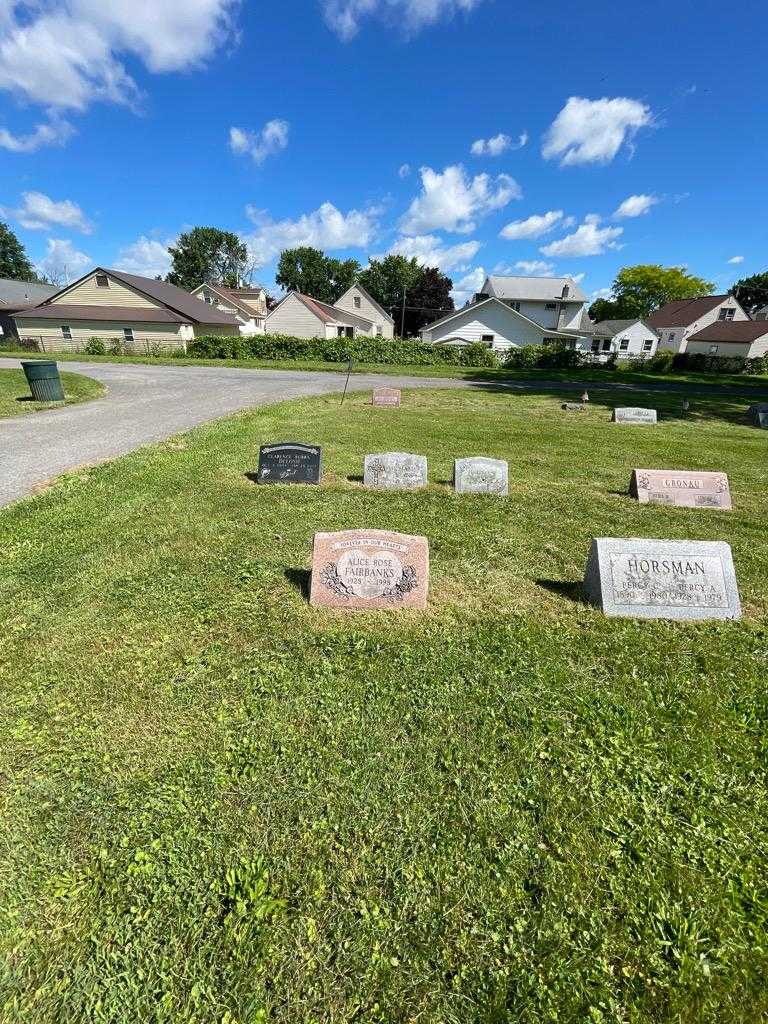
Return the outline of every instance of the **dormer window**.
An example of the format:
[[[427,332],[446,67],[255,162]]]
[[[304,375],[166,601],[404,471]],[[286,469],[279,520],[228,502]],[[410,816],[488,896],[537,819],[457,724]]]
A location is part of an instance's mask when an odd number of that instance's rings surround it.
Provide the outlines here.
[[[109,288],[109,280],[108,275],[101,273],[95,275],[96,286],[100,288]]]
[[[735,307],[722,307],[719,312],[719,321],[726,321],[733,320],[735,315]]]
[[[560,296],[564,299],[568,298],[569,294],[569,287],[566,283],[563,287],[562,292],[562,296]]]
[[[359,309],[361,308],[361,298],[358,296],[354,296],[354,308]]]

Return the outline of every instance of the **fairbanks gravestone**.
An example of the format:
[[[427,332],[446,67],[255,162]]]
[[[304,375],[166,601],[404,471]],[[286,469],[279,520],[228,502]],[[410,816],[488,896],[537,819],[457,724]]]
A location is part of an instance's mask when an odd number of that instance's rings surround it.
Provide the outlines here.
[[[320,482],[322,471],[322,452],[320,447],[297,442],[281,442],[260,447],[257,477],[258,484],[277,483],[299,483],[316,484]]]
[[[730,546],[723,542],[675,541],[632,538],[628,539],[599,538],[593,539],[585,574],[584,587],[587,598],[609,616],[688,620],[741,618],[740,602]]]
[[[364,486],[379,489],[399,489],[412,490],[427,486],[427,460],[425,456],[396,452],[365,455],[364,464]]]
[[[616,423],[639,424],[657,424],[657,410],[653,409],[638,407],[618,407],[613,410],[612,421]]]
[[[630,485],[630,495],[642,503],[654,503],[686,507],[731,509],[732,505],[728,477],[724,473],[669,470],[633,469]]]
[[[358,610],[395,610],[399,608],[426,609],[429,574],[429,552],[427,538],[373,529],[314,534],[310,601],[313,605]]]
[[[481,457],[475,457],[454,460],[454,485],[456,493],[487,494],[503,496],[508,495],[508,465],[507,461]]]
[[[399,407],[401,404],[401,390],[386,387],[375,388],[373,392],[372,404],[375,406],[388,407]]]

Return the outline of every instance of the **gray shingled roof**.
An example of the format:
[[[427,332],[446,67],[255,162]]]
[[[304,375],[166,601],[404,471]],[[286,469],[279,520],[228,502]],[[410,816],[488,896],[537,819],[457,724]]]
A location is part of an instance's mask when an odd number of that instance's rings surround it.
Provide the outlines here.
[[[37,305],[53,295],[61,289],[55,286],[7,279],[0,279],[0,309],[7,310],[14,310]]]
[[[651,334],[657,336],[656,330],[641,318],[635,318],[631,319],[625,319],[605,320],[600,322],[595,325],[596,331],[603,334],[609,333],[611,337],[633,326],[637,323],[642,323]]]
[[[496,298],[514,300],[551,301],[562,301],[562,292],[565,285],[569,287],[569,293],[566,301],[585,302],[586,296],[572,278],[564,277],[531,277],[490,275],[486,280],[483,290]]]

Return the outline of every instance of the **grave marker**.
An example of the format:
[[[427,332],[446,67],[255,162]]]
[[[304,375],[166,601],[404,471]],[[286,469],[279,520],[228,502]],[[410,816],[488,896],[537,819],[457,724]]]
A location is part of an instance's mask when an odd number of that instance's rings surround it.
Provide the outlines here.
[[[372,404],[375,406],[390,407],[399,407],[401,404],[401,390],[386,387],[375,388],[373,392]]]
[[[672,470],[633,469],[630,485],[630,495],[642,503],[655,503],[682,507],[731,509],[732,505],[728,477],[724,473]]]
[[[257,480],[258,484],[279,483],[304,483],[319,484],[322,473],[322,451],[320,447],[297,442],[280,442],[260,447]]]
[[[427,538],[373,529],[344,531],[335,533],[317,533],[314,537],[310,598],[312,605],[358,610],[396,610],[400,608],[426,609],[429,575],[429,551]]]
[[[508,465],[507,461],[481,457],[473,457],[454,460],[454,485],[456,493],[490,494],[501,496],[508,496]]]
[[[657,410],[653,409],[638,407],[618,407],[613,410],[612,422],[620,423],[639,424],[657,424]]]
[[[768,411],[764,412],[758,412],[756,418],[756,427],[764,429],[768,429]]]
[[[730,546],[724,542],[676,541],[630,538],[595,538],[592,543],[585,573],[584,588],[588,601],[599,606],[606,616],[684,620],[728,619],[741,617],[740,601]]]
[[[364,464],[364,486],[379,489],[401,489],[412,490],[427,486],[427,460],[425,456],[396,452],[365,455]]]
[[[755,426],[761,427],[765,426],[766,420],[760,418],[768,416],[768,403],[754,403],[747,409],[747,418],[750,423]]]
[[[561,408],[566,411],[575,412],[583,412],[586,408],[586,404],[571,402],[566,403],[562,404]]]

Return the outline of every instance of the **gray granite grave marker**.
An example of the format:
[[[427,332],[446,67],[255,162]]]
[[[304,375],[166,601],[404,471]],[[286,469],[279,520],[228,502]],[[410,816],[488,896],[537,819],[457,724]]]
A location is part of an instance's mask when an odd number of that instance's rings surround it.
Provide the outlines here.
[[[364,485],[376,489],[401,489],[412,490],[427,486],[427,460],[425,456],[396,452],[366,454],[364,462]]]
[[[584,588],[587,598],[609,616],[687,620],[728,619],[741,617],[741,608],[730,546],[725,542],[660,540],[636,538],[595,538],[592,543],[585,573]]]
[[[613,410],[612,421],[618,423],[641,424],[657,424],[657,411],[653,409],[638,407],[618,407]]]
[[[569,402],[562,404],[561,408],[566,411],[575,412],[583,412],[586,408],[586,404]]]
[[[765,420],[761,421],[761,417],[765,417],[768,416],[768,403],[754,403],[747,409],[747,419],[752,425],[760,427],[765,425]]]
[[[728,478],[724,473],[673,470],[633,469],[630,485],[630,495],[642,503],[655,503],[682,507],[731,509],[732,505]]]
[[[503,460],[481,457],[472,457],[454,460],[454,486],[457,493],[489,494],[503,496],[508,495],[508,463]]]

